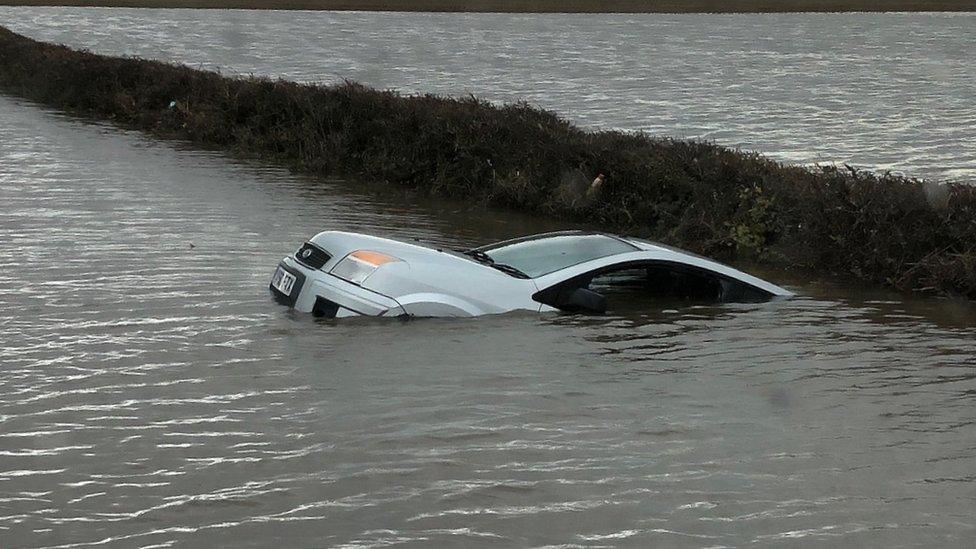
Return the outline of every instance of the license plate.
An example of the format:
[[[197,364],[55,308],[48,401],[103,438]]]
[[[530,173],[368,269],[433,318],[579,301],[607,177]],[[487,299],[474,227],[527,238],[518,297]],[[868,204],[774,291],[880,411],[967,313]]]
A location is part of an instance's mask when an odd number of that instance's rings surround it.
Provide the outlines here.
[[[272,278],[271,285],[277,290],[287,296],[289,296],[294,286],[296,280],[295,276],[289,273],[283,268],[279,266],[274,274]]]

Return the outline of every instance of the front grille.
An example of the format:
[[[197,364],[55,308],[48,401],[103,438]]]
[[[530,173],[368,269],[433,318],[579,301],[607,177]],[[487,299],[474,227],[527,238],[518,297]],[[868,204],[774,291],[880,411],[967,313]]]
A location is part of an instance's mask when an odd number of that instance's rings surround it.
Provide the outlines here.
[[[328,253],[310,242],[305,242],[295,254],[295,258],[301,263],[313,269],[320,269],[331,257]]]

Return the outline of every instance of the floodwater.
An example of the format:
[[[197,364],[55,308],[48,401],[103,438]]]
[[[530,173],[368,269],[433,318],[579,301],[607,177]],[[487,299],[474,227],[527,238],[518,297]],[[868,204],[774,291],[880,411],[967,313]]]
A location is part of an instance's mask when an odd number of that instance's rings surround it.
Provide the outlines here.
[[[407,93],[470,94],[497,101],[525,100],[552,110],[586,127],[642,130],[652,134],[706,139],[797,163],[839,163],[939,180],[976,180],[976,14],[591,15],[433,14],[21,8],[0,8],[0,23],[35,38],[106,53],[156,58],[236,74],[268,75],[294,80],[332,83],[347,79]]]
[[[764,275],[802,294],[792,302],[657,309],[603,317],[521,314],[465,320],[317,321],[273,304],[266,287],[276,261],[318,230],[342,228],[458,246],[558,227],[552,223],[336,181],[316,180],[64,116],[9,97],[0,97],[0,547],[268,547],[492,546],[497,547],[778,547],[798,545],[972,547],[976,539],[976,305],[957,301],[920,299],[773,272]],[[4,10],[0,14],[42,34],[58,13],[72,13],[61,25],[85,25],[88,10]],[[163,11],[156,47],[134,32],[128,47],[175,49],[179,27]],[[108,12],[106,26],[71,37],[76,41],[113,37],[111,20],[140,12]],[[284,14],[250,14],[256,21],[284,19]]]

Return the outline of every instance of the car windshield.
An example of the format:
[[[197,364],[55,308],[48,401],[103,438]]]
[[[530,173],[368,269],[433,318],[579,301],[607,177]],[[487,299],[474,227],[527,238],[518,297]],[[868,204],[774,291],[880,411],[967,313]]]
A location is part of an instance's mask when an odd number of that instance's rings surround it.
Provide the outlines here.
[[[484,253],[496,263],[512,266],[530,277],[534,278],[591,260],[623,253],[638,251],[640,249],[621,240],[600,234],[573,234],[530,239],[500,245],[494,248],[483,249]]]

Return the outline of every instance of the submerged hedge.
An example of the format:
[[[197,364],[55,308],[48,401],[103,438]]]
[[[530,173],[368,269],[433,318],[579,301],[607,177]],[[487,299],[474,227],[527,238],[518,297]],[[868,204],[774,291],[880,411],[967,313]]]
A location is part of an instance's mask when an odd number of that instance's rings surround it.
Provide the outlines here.
[[[102,56],[32,40],[0,27],[0,89],[59,109],[146,130],[158,136],[181,139],[281,162],[303,172],[354,176],[443,195],[488,202],[528,212],[587,222],[612,230],[650,237],[716,257],[761,259],[772,265],[854,277],[902,289],[976,297],[976,187],[963,184],[932,184],[905,177],[828,166],[811,168],[780,164],[758,154],[728,149],[711,143],[652,137],[640,133],[586,132],[549,112],[523,104],[496,106],[474,98],[454,99],[432,96],[404,96],[351,83],[323,86],[260,78],[230,78],[214,73],[148,60]],[[607,180],[596,194],[585,192],[590,180],[601,171]]]

